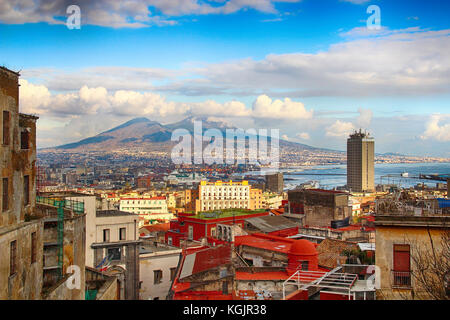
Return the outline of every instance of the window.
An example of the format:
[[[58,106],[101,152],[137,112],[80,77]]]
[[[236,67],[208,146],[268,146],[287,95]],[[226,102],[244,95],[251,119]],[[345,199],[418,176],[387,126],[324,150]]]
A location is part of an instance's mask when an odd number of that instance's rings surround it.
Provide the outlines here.
[[[21,149],[29,149],[29,134],[28,129],[25,129],[21,131]]]
[[[394,286],[409,287],[411,286],[411,280],[410,257],[410,246],[406,244],[394,244],[393,253],[393,282]]]
[[[301,270],[304,271],[308,271],[309,265],[309,261],[301,261]]]
[[[110,229],[104,229],[103,232],[103,242],[109,242],[110,240]]]
[[[162,275],[162,270],[154,270],[154,284],[158,284],[162,282],[162,278],[163,274]]]
[[[17,241],[15,240],[10,243],[10,276],[14,275],[17,271],[17,266],[16,262],[17,258]]]
[[[9,192],[8,188],[9,184],[8,178],[3,178],[2,181],[2,211],[7,211],[9,208],[9,198],[8,194]]]
[[[175,279],[177,268],[175,267],[171,268],[170,269],[170,280],[173,281]]]
[[[108,256],[109,260],[113,261],[114,260],[121,260],[121,250],[118,246],[117,248],[111,248],[107,250],[108,254]]]
[[[172,242],[172,237],[168,237],[168,245],[172,245],[173,241]]]
[[[9,145],[10,143],[10,115],[9,111],[3,111],[3,145]]]
[[[25,175],[24,178],[24,206],[25,206],[29,205],[30,201],[30,196],[29,189],[30,191],[29,180],[29,175]]]
[[[36,232],[33,232],[31,235],[31,263],[35,263],[36,261],[37,242],[36,236]]]
[[[122,240],[126,240],[126,228],[120,228],[119,231],[119,239]]]

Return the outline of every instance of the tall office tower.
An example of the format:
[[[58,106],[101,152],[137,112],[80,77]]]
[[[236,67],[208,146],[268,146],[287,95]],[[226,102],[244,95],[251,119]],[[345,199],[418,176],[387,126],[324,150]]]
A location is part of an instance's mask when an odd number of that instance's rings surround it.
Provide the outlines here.
[[[375,143],[373,138],[368,133],[364,133],[360,130],[359,132],[353,132],[347,142],[347,185],[351,192],[374,192],[374,147]]]
[[[282,193],[284,188],[284,183],[283,174],[282,172],[278,172],[278,173],[266,175],[266,190],[268,190],[275,193]]]

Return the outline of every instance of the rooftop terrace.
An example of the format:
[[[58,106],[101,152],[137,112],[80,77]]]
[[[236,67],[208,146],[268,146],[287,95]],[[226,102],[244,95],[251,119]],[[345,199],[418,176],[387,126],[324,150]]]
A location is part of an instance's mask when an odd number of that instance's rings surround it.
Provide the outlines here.
[[[239,209],[223,209],[225,210],[220,210],[210,211],[200,212],[196,215],[192,216],[192,218],[209,220],[207,219],[219,219],[232,217],[236,217],[255,214],[258,214],[263,213],[268,211],[264,209],[255,210]]]

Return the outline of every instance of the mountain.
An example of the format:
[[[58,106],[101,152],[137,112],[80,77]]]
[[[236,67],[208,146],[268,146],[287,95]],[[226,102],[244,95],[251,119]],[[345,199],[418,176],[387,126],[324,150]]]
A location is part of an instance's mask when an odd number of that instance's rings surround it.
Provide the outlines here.
[[[172,132],[177,129],[184,129],[193,134],[194,132],[194,122],[201,120],[203,132],[209,129],[217,129],[221,131],[223,136],[226,137],[226,129],[236,129],[223,121],[214,120],[210,118],[194,117],[190,117],[175,123],[164,125],[146,118],[136,118],[116,127],[98,134],[98,135],[81,140],[77,142],[62,145],[52,148],[41,149],[40,151],[68,151],[72,152],[95,151],[134,151],[157,152],[170,152],[172,148],[177,142],[171,141]],[[286,141],[280,139],[280,147],[282,151],[287,150],[295,152],[303,151],[336,153],[336,151],[316,148],[303,144]]]

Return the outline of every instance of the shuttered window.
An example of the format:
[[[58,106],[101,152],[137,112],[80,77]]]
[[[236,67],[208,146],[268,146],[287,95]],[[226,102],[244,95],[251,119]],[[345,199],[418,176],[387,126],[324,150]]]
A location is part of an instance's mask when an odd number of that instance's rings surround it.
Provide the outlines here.
[[[29,149],[29,132],[27,130],[23,130],[21,133],[21,149],[26,150],[24,149]]]
[[[410,253],[410,246],[406,244],[395,244],[393,250],[393,282],[394,286],[407,287],[411,287],[411,276]]]
[[[30,201],[30,188],[29,175],[25,175],[24,178],[24,206],[25,206],[29,205]]]
[[[14,275],[17,271],[17,241],[15,240],[10,243],[10,275]]]
[[[10,143],[10,115],[9,111],[3,111],[2,124],[3,122],[3,145],[9,145]]]
[[[37,259],[36,260],[37,247],[37,243],[36,232],[33,232],[31,235],[31,263],[35,263]]]
[[[394,271],[403,272],[410,272],[410,247],[411,246],[402,244],[403,245],[394,245]]]
[[[9,182],[8,178],[3,178],[2,181],[2,211],[7,211],[9,208]]]

